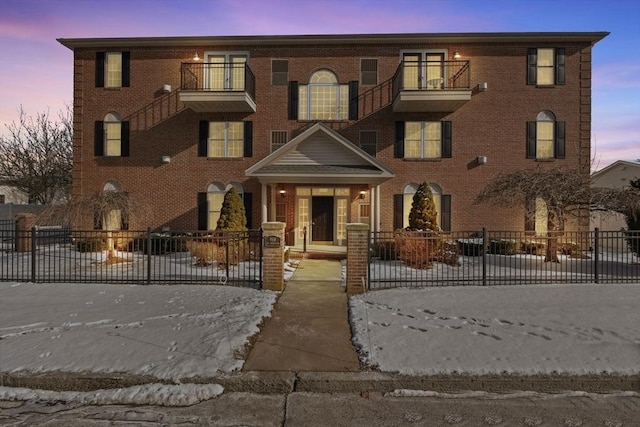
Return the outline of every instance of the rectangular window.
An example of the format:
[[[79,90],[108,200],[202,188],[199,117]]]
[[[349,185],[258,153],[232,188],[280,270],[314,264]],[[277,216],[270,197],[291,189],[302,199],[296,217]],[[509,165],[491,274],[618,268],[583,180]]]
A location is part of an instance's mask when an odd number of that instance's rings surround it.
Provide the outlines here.
[[[377,72],[378,59],[364,59],[364,58],[360,60],[360,66],[361,72],[360,81],[362,85],[378,85],[377,75],[378,71]]]
[[[122,147],[121,140],[122,131],[121,128],[121,123],[117,122],[104,122],[105,130],[105,139],[104,156],[122,156],[121,147]]]
[[[309,198],[298,198],[298,235],[299,239],[304,239],[304,229],[306,229],[309,235],[311,231],[309,228]]]
[[[543,159],[554,158],[554,122],[540,122],[536,122],[536,158]]]
[[[271,152],[275,151],[284,145],[288,142],[288,132],[285,130],[271,130]]]
[[[527,55],[527,84],[544,86],[553,85],[564,85],[566,82],[566,48],[529,48]]]
[[[377,152],[377,131],[368,130],[360,131],[360,148],[362,149],[370,155],[375,157]]]
[[[441,122],[405,122],[405,141],[404,152],[405,158],[438,158],[442,157],[442,133]]]
[[[215,230],[217,227],[217,223],[220,216],[221,209],[224,199],[224,192],[211,192],[207,194],[208,210],[208,230]]]
[[[298,120],[347,120],[349,109],[349,86],[331,84],[327,85],[316,84],[312,85],[299,85],[299,105]]]
[[[122,87],[122,73],[123,69],[122,64],[122,52],[106,52],[105,55],[105,87]]]
[[[272,86],[288,86],[288,60],[278,59],[274,59],[272,62]]]
[[[346,240],[347,209],[348,204],[346,199],[340,198],[337,201],[337,205],[336,209],[337,211],[337,227],[336,236],[338,240]]]
[[[538,49],[537,52],[538,56],[537,65],[537,84],[542,85],[554,85],[554,49]]]
[[[229,158],[242,157],[244,145],[244,122],[209,122],[207,157]]]
[[[371,210],[371,205],[369,204],[361,204],[359,208],[359,219],[360,223],[369,224],[370,220]]]

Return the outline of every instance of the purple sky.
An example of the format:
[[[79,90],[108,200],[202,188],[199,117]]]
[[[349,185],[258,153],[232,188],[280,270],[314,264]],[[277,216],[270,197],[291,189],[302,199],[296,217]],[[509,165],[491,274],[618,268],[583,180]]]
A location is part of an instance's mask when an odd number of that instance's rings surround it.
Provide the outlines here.
[[[6,133],[5,125],[17,120],[20,104],[30,116],[49,109],[52,116],[72,101],[72,52],[58,43],[56,38],[70,38],[207,35],[319,34],[434,32],[571,31],[607,31],[612,33],[596,45],[593,54],[593,102],[592,145],[593,169],[599,169],[616,160],[640,159],[640,0],[308,0],[0,0],[0,133]]]

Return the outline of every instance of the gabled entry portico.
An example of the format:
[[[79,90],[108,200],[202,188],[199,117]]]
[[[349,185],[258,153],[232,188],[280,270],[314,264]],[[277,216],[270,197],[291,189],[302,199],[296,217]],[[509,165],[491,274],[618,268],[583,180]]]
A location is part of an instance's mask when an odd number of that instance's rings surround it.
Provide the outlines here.
[[[394,177],[394,173],[379,161],[336,132],[321,123],[317,123],[268,156],[245,171],[247,177],[255,177],[262,183],[261,202],[262,222],[277,221],[285,222],[289,245],[302,244],[305,228],[309,243],[341,245],[346,244],[346,223],[367,221],[372,230],[378,230],[380,221],[380,207],[379,184]]]

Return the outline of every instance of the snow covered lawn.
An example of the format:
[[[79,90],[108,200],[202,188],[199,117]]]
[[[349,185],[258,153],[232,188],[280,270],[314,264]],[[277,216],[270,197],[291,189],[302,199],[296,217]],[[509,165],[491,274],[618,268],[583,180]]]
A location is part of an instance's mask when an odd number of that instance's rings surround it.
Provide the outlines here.
[[[640,284],[554,284],[556,285],[440,287],[420,289],[396,289],[371,292],[350,298],[351,321],[354,334],[354,342],[360,349],[362,359],[384,371],[408,374],[498,374],[505,373],[528,374],[636,374],[640,373]]]
[[[185,285],[162,286],[88,284],[43,284],[0,282],[0,372],[40,373],[56,371],[86,373],[126,373],[173,380],[195,376],[214,376],[219,373],[237,370],[243,366],[243,348],[249,337],[257,332],[261,318],[269,316],[276,298],[276,293],[234,287]]]

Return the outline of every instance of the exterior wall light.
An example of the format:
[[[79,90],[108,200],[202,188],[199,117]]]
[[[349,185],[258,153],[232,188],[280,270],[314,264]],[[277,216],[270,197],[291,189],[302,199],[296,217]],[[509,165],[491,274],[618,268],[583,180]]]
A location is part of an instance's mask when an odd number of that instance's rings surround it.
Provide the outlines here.
[[[198,55],[197,51],[196,51],[193,57],[193,61],[199,61],[200,59],[199,55]]]
[[[478,156],[477,158],[477,162],[479,165],[483,165],[487,163],[487,157],[485,156]]]
[[[165,163],[170,163],[171,159],[170,156],[164,155],[166,156],[162,156],[162,162]]]
[[[360,199],[364,199],[366,194],[366,191],[362,190],[364,191],[360,191],[359,193],[359,197]]]
[[[461,57],[460,53],[457,51],[455,51],[453,56],[454,60],[459,60]]]
[[[280,192],[281,197],[283,197],[284,198],[286,194],[286,191],[284,189],[280,189],[279,194]]]

